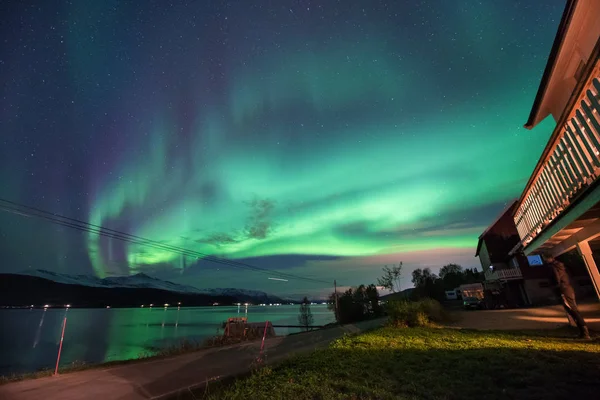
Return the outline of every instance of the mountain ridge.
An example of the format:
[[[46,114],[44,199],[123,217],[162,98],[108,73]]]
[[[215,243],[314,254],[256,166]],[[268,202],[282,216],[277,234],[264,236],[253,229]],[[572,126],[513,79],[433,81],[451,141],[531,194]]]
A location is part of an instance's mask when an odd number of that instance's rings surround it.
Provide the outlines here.
[[[99,278],[87,275],[72,275],[50,271],[43,269],[35,269],[13,274],[3,274],[27,277],[33,277],[49,281],[57,284],[79,286],[87,288],[106,291],[112,289],[117,290],[133,290],[137,289],[161,291],[188,296],[201,296],[205,298],[213,297],[218,298],[230,298],[240,302],[265,303],[280,303],[284,301],[280,297],[261,291],[249,289],[225,288],[214,288],[200,289],[193,286],[179,284],[153,277],[142,272],[133,275]]]

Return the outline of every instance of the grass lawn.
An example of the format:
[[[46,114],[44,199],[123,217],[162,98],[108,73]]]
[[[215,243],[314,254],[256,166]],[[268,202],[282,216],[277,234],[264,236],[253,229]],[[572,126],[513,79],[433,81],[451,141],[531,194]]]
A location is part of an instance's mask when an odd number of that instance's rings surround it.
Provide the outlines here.
[[[472,331],[436,328],[384,328],[352,337],[345,337],[334,342],[328,348],[292,358],[277,366],[257,370],[250,376],[221,387],[213,386],[198,391],[195,396],[211,399],[479,399],[584,399],[600,398],[600,342],[573,339],[573,332],[563,331],[528,332]]]

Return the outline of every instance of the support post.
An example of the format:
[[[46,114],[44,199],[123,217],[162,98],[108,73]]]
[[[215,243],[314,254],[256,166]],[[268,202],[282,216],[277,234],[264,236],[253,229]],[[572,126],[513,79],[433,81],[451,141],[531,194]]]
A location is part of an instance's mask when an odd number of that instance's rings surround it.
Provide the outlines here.
[[[592,251],[589,245],[589,240],[585,240],[577,243],[577,249],[579,253],[583,259],[596,292],[598,298],[600,299],[600,273],[593,257]]]
[[[335,307],[335,311],[336,321],[339,317],[338,300],[337,288],[337,284],[335,279],[334,281],[334,289]]]
[[[261,346],[258,360],[259,362],[263,362],[263,353],[265,341],[267,330],[269,323],[269,321],[265,321],[265,326],[263,334]]]
[[[58,376],[58,372],[59,364],[61,353],[64,337],[67,319],[66,314],[63,320],[62,329],[62,330],[59,347],[54,375],[54,376]]]

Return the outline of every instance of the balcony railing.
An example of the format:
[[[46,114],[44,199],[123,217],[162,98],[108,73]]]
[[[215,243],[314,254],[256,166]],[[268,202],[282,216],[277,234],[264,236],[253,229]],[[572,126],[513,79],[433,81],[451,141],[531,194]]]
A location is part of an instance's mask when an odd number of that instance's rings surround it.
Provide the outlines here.
[[[560,134],[556,136],[543,164],[536,173],[535,179],[531,180],[526,192],[517,208],[514,218],[523,246],[527,246],[550,222],[559,216],[575,197],[596,180],[600,173],[600,63],[597,58],[595,67],[589,76],[565,123],[560,129]]]
[[[486,281],[509,280],[522,279],[522,274],[520,268],[511,268],[509,269],[502,269],[496,270],[488,269],[485,273],[485,277]]]

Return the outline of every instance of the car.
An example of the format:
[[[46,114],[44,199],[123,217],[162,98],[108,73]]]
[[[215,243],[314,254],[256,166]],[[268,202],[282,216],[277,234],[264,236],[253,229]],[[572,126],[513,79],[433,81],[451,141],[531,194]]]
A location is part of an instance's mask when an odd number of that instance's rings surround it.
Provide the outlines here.
[[[464,298],[463,303],[465,309],[480,309],[484,308],[483,305],[483,300],[476,297],[468,297]]]

